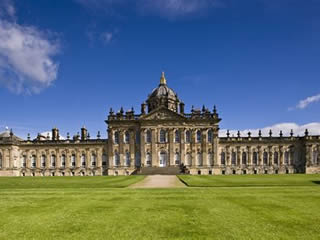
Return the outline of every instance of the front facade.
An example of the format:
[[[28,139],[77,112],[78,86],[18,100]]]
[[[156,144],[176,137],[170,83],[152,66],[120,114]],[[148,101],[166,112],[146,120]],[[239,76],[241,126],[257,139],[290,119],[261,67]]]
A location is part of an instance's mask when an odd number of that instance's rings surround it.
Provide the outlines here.
[[[252,137],[250,133],[244,137],[239,134],[235,137],[227,133],[227,137],[219,137],[219,124],[221,120],[215,107],[211,111],[204,107],[200,110],[192,108],[191,113],[185,113],[184,104],[173,90],[168,87],[164,74],[162,74],[159,86],[153,90],[146,101],[141,104],[141,114],[135,114],[134,109],[124,112],[122,108],[116,114],[111,108],[106,122],[108,126],[108,139],[101,139],[99,132],[95,139],[90,138],[86,128],[82,127],[81,132],[71,138],[68,134],[66,139],[61,139],[57,128],[52,129],[52,136],[43,136],[39,134],[37,138],[32,141],[29,136],[27,140],[20,139],[8,130],[0,135],[0,176],[83,176],[106,175],[122,175],[157,173],[170,173],[179,169],[178,173],[207,175],[216,174],[278,174],[301,173],[320,173],[320,136],[309,136],[307,129],[304,137],[294,137],[293,133],[288,137],[284,137],[280,131],[279,137],[273,137],[271,130],[268,136],[262,136]]]

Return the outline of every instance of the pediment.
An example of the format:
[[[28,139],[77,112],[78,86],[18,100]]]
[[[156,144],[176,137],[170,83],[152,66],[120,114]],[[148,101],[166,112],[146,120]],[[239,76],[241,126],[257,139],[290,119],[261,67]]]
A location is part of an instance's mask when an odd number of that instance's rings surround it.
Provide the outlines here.
[[[143,116],[139,119],[144,120],[181,120],[186,118],[177,113],[166,108],[162,107],[154,110],[146,115]]]

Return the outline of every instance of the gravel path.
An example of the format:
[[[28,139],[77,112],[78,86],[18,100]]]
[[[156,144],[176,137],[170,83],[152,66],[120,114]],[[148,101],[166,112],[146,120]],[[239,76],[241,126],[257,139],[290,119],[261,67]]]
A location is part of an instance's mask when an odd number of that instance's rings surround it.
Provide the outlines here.
[[[177,188],[186,187],[176,176],[168,175],[150,175],[145,178],[140,182],[137,183],[130,186],[128,187],[131,188]]]

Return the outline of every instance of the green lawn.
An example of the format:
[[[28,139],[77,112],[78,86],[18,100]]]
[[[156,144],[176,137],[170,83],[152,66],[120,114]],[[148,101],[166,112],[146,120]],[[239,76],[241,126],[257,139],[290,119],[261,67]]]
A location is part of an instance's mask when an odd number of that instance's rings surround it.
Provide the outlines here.
[[[319,180],[318,176],[312,175],[303,177],[307,183],[294,186],[296,180],[291,181],[291,186],[270,186],[268,178],[268,184],[262,184],[259,179],[253,182],[268,186],[244,187],[212,187],[169,189],[143,189],[111,188],[112,186],[119,187],[138,180],[135,176],[126,181],[121,177],[85,177],[7,178],[0,178],[0,239],[175,239],[312,239],[320,239],[320,185],[308,182],[313,179]],[[251,176],[231,176],[222,176],[232,179],[235,183],[237,178],[244,182],[248,181],[252,182]],[[189,177],[188,182],[198,181],[199,176]],[[216,181],[216,177],[208,177],[206,182]],[[304,175],[289,175],[294,179]],[[273,176],[279,180],[282,176]],[[290,180],[286,179],[288,185]]]
[[[184,175],[178,176],[184,183],[190,187],[242,187],[259,186],[263,187],[274,186],[314,186],[318,184],[320,185],[320,175],[316,175],[294,174],[296,175],[288,174],[284,175],[224,175],[212,176],[204,175],[198,176]]]
[[[0,189],[27,189],[42,188],[47,189],[56,188],[65,189],[70,188],[74,189],[81,188],[121,188],[126,187],[132,184],[142,180],[144,176],[98,176],[95,177],[86,176],[82,177],[0,177]]]

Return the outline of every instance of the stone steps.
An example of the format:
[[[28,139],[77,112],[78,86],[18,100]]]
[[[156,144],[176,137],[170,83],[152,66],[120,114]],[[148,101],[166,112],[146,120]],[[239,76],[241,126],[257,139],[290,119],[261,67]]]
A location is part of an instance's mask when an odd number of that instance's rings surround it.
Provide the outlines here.
[[[182,174],[182,170],[181,169],[179,166],[170,166],[168,167],[143,167],[135,174],[140,175],[177,175]]]

